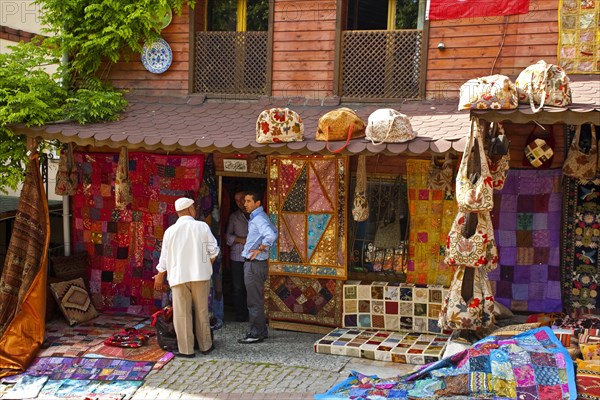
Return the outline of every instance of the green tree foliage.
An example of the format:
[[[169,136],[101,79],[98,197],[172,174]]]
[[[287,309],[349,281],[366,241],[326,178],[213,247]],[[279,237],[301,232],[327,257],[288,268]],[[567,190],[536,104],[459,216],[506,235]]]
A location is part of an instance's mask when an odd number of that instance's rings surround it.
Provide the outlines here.
[[[101,79],[100,69],[115,63],[133,52],[140,52],[145,41],[154,38],[160,33],[161,10],[168,6],[172,8],[176,14],[180,14],[184,5],[193,6],[195,0],[36,0],[43,11],[41,19],[51,37],[10,47],[11,52],[0,55],[0,192],[6,193],[8,188],[15,190],[24,177],[25,164],[27,160],[25,138],[15,134],[11,128],[17,125],[31,126],[41,126],[54,121],[75,121],[83,124],[117,119],[127,104],[122,94]],[[69,63],[60,67],[62,55],[68,55]],[[53,66],[56,72],[47,72],[44,67]]]

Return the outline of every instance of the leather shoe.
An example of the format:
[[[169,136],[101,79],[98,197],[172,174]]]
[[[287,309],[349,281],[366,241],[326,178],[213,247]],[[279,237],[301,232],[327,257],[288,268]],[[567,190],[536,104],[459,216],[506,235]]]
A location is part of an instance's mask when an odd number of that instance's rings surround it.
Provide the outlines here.
[[[201,354],[206,355],[210,354],[215,348],[214,344],[213,346],[212,344],[211,346],[208,350],[202,351],[201,350]]]
[[[264,338],[260,337],[256,337],[249,335],[247,335],[247,336],[243,338],[238,340],[238,343],[245,344],[260,343],[264,341]]]
[[[188,354],[180,353],[176,351],[173,353],[175,357],[189,358],[193,358],[195,357],[195,353]]]

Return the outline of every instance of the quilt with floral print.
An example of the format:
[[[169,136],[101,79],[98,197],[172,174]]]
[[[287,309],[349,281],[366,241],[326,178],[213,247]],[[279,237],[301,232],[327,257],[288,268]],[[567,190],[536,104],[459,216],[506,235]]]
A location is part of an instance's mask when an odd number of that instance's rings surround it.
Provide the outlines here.
[[[149,315],[155,310],[162,307],[165,294],[154,291],[152,278],[155,274],[161,248],[161,241],[165,230],[177,220],[173,202],[180,197],[185,196],[196,199],[201,184],[204,164],[204,155],[184,156],[160,155],[140,152],[129,154],[129,178],[131,183],[132,201],[125,209],[115,208],[115,176],[119,157],[118,153],[75,153],[74,157],[79,176],[79,182],[73,200],[74,241],[75,253],[87,251],[90,258],[90,294],[94,303],[100,310],[145,315]]]
[[[269,156],[268,165],[269,170],[268,191],[268,212],[273,223],[277,226],[279,233],[276,245],[271,248],[269,263],[269,274],[313,278],[346,279],[347,273],[346,234],[347,230],[346,201],[348,181],[347,170],[347,157],[323,156],[286,156]]]

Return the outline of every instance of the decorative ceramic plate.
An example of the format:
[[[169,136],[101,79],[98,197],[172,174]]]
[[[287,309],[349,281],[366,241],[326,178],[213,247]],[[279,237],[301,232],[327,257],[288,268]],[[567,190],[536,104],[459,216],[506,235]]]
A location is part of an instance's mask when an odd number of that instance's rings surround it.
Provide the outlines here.
[[[154,42],[145,44],[141,55],[141,60],[145,68],[152,73],[159,74],[165,72],[170,67],[173,58],[172,51],[168,43],[163,38],[157,38]]]
[[[172,14],[172,10],[167,4],[165,7],[159,10],[153,18],[153,21],[158,25],[161,30],[165,28],[171,23],[173,15]]]

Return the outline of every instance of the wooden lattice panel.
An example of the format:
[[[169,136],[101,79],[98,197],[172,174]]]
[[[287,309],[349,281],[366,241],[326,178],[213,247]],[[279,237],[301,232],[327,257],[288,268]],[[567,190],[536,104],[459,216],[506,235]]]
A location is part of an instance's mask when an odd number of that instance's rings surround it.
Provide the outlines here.
[[[222,94],[266,95],[267,36],[268,32],[197,32],[195,42],[194,89],[195,93]]]
[[[422,30],[398,30],[396,31],[344,31],[342,37],[342,96],[348,98],[360,98],[365,99],[390,98],[417,99],[421,97],[420,88],[422,50],[421,52]]]

